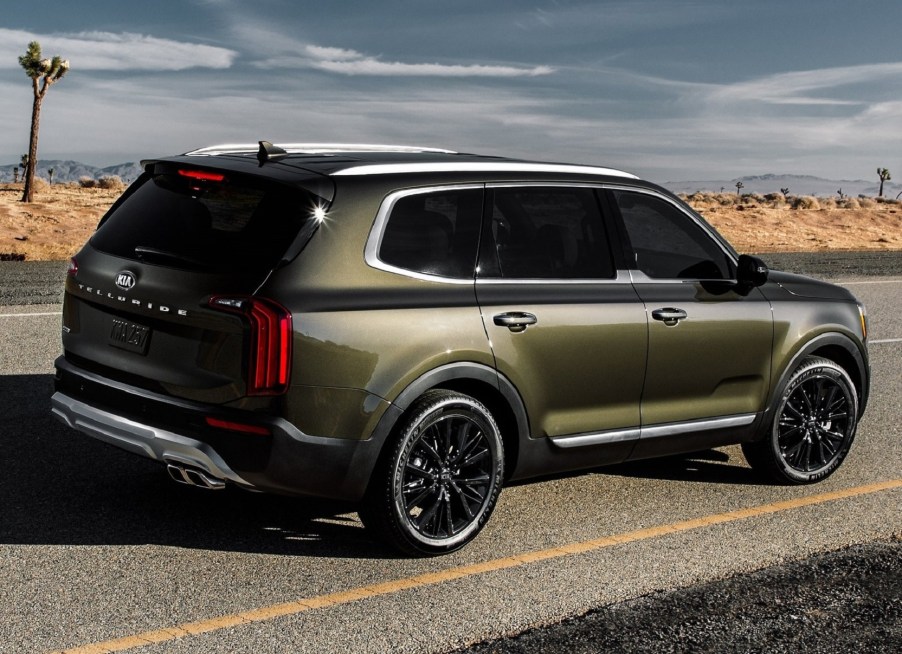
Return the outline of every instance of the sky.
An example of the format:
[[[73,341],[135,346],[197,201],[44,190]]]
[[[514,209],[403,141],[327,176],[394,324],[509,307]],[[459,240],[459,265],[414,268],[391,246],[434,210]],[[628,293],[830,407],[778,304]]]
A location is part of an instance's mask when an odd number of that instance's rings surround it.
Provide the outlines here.
[[[70,61],[70,73],[49,89],[41,114],[39,159],[70,159],[102,166],[179,153],[212,144],[270,142],[383,143],[439,147],[460,151],[616,167],[658,182],[721,179],[770,173],[812,175],[834,179],[875,179],[878,166],[902,173],[902,4],[896,0],[596,0],[592,1],[452,0],[156,0],[152,2],[44,0],[4,3],[0,21],[0,165],[16,163],[27,150],[32,98],[31,82],[17,62],[31,40],[39,41],[47,58],[57,54]]]

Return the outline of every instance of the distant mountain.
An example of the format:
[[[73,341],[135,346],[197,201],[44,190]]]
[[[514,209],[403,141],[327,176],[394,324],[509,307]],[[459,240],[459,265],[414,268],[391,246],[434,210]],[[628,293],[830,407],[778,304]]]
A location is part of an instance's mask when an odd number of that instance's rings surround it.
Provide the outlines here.
[[[45,179],[49,179],[48,169],[54,168],[53,181],[62,183],[78,181],[81,177],[88,177],[92,179],[98,179],[105,176],[117,176],[127,183],[135,180],[143,172],[139,162],[126,163],[104,167],[97,167],[70,160],[42,160],[38,161],[37,176]],[[6,182],[14,179],[15,164],[0,166],[0,181]]]
[[[879,181],[855,180],[833,180],[804,175],[786,175],[766,174],[757,176],[747,176],[726,180],[666,182],[661,185],[675,193],[691,194],[698,191],[717,192],[736,192],[736,183],[741,181],[744,185],[740,192],[762,194],[779,193],[782,188],[788,188],[790,194],[799,196],[810,195],[825,197],[830,196],[837,196],[840,188],[845,196],[855,197],[862,195],[876,198],[879,188]],[[902,189],[902,184],[887,182],[884,186],[884,197],[895,197]]]

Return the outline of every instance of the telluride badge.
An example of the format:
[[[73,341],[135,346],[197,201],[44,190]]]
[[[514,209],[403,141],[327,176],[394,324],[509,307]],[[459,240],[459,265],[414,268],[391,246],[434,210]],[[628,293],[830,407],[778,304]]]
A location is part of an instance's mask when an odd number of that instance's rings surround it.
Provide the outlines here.
[[[115,285],[122,290],[127,291],[134,287],[136,283],[136,276],[130,271],[124,270],[117,273],[115,280]]]

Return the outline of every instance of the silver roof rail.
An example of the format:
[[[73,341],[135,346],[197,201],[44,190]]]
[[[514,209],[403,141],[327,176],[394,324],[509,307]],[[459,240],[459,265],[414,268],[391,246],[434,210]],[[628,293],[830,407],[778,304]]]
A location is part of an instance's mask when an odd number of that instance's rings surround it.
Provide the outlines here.
[[[391,152],[412,153],[458,154],[451,150],[416,146],[373,144],[306,143],[293,143],[287,144],[277,143],[273,145],[291,154],[308,154],[312,155],[323,154],[364,153]],[[259,142],[251,144],[224,144],[205,147],[190,151],[184,154],[192,156],[211,156],[225,154],[235,154],[256,153],[259,148]]]

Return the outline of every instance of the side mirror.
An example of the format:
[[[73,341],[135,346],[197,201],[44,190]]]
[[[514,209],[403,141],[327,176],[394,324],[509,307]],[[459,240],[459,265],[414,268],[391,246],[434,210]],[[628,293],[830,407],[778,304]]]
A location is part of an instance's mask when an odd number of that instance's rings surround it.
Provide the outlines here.
[[[759,258],[747,255],[740,255],[737,267],[737,281],[739,286],[748,287],[757,287],[763,285],[768,279],[769,270],[766,264]]]

